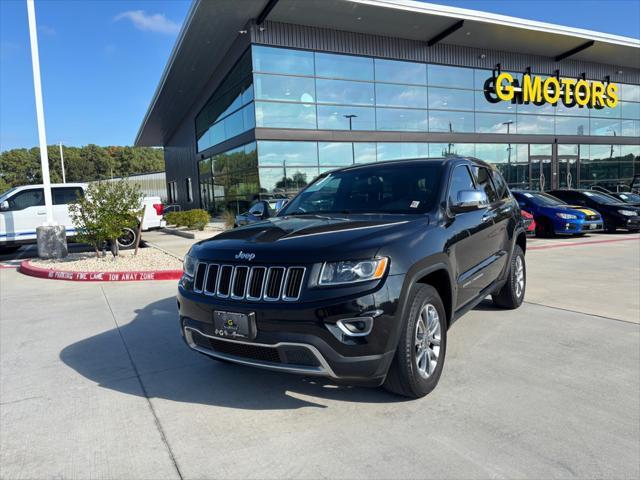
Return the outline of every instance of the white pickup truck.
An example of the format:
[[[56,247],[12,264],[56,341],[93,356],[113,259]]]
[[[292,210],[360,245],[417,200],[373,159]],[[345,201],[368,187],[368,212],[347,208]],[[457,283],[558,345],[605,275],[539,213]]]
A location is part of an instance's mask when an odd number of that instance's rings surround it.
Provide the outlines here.
[[[0,195],[0,252],[16,251],[21,245],[36,243],[36,228],[44,223],[46,216],[43,185],[26,185],[12,188]],[[73,238],[76,233],[69,214],[69,204],[73,204],[79,195],[83,195],[87,185],[82,183],[68,183],[64,184],[51,184],[54,220],[57,224],[65,226],[67,238]],[[164,226],[165,222],[163,218],[164,210],[160,197],[143,197],[143,203],[146,207],[142,225],[142,231]],[[121,247],[126,248],[135,244],[135,232],[131,231],[125,233],[119,241]]]

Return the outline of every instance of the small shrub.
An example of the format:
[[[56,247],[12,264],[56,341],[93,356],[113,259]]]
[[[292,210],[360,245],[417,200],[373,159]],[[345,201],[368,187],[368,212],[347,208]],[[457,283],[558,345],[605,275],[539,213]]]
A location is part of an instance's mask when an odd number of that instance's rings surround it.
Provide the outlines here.
[[[200,209],[191,209],[193,210],[181,211],[177,211],[169,212],[165,215],[165,219],[169,225],[174,225],[178,228],[183,226],[192,229],[203,230],[210,219],[209,213],[207,211]]]
[[[68,206],[73,225],[78,232],[77,239],[90,244],[94,247],[97,257],[104,242],[110,241],[113,255],[118,256],[118,245],[116,239],[121,235],[124,228],[135,228],[139,222],[138,218],[141,213],[140,207],[142,196],[139,186],[123,181],[116,182],[98,182],[90,184],[83,197],[78,198],[78,202]]]

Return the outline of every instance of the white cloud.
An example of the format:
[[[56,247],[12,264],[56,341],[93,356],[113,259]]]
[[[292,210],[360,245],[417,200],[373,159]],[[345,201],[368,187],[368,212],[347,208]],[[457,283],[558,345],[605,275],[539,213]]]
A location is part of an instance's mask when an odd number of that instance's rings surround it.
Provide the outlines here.
[[[116,16],[114,20],[119,21],[123,19],[130,20],[137,29],[147,31],[170,34],[177,34],[180,29],[180,25],[166,18],[164,14],[157,13],[155,14],[148,14],[142,10],[132,10],[123,12]]]

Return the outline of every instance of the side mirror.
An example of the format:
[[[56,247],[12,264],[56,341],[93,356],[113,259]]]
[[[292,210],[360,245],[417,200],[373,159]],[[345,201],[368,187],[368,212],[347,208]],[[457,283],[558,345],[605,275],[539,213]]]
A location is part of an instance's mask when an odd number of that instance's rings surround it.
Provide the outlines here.
[[[451,205],[451,209],[453,213],[462,213],[477,210],[484,208],[488,205],[488,198],[485,192],[476,190],[465,190],[458,192],[458,197],[455,204]]]
[[[9,202],[7,201],[5,201],[0,204],[0,211],[5,211],[10,209]]]
[[[268,202],[266,201],[262,201],[258,202],[262,205],[262,213],[260,217],[261,219],[265,219],[270,218],[271,214],[270,213],[270,207]]]

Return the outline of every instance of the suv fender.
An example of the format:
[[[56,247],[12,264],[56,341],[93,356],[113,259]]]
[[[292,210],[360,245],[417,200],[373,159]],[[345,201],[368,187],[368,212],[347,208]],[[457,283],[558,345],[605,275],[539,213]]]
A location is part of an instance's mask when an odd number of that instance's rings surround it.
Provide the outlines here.
[[[450,326],[453,310],[454,287],[451,278],[451,270],[447,258],[444,254],[439,254],[437,259],[431,257],[417,264],[406,273],[399,299],[399,305],[395,315],[397,323],[397,327],[389,339],[388,350],[395,350],[398,342],[401,330],[400,326],[407,313],[408,306],[408,299],[415,288],[421,284],[420,280],[430,275],[435,274],[442,275],[441,279],[445,281],[438,284],[432,285],[439,293],[443,301],[447,316],[447,322]]]

